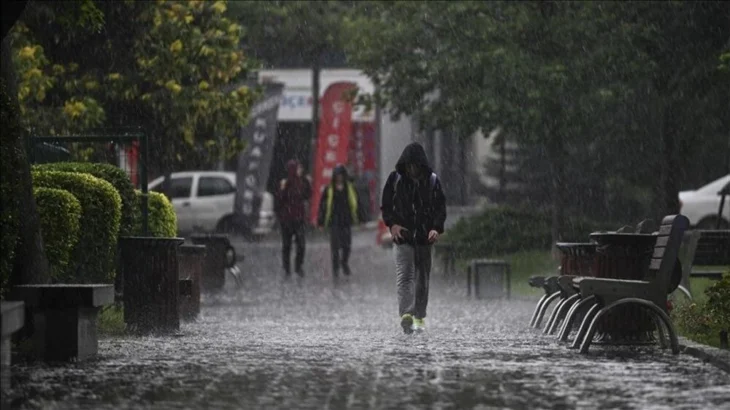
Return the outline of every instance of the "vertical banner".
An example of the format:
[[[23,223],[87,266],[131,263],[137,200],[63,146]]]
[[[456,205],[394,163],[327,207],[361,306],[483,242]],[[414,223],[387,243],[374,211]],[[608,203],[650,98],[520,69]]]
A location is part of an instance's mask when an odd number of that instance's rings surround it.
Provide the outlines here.
[[[262,100],[255,104],[251,111],[248,124],[241,128],[241,138],[246,144],[246,148],[239,156],[236,180],[237,191],[234,203],[234,214],[239,227],[245,231],[254,228],[258,222],[261,203],[261,195],[266,189],[272,159],[274,151],[277,128],[277,115],[284,88],[282,83],[264,83],[264,94]]]
[[[312,224],[316,223],[321,193],[325,186],[330,183],[334,167],[339,163],[346,164],[348,159],[348,147],[351,130],[352,108],[351,103],[345,100],[345,93],[356,87],[355,83],[343,82],[338,82],[330,85],[326,90],[321,100],[321,117],[319,125],[317,144],[317,152],[314,165],[312,195],[310,211]]]

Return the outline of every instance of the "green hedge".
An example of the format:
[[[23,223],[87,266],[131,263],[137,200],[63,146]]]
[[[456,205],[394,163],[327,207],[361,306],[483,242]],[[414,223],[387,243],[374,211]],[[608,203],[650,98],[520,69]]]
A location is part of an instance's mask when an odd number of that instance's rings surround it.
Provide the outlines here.
[[[51,276],[54,282],[66,282],[73,279],[68,269],[74,247],[78,243],[80,231],[80,220],[82,212],[81,204],[75,196],[66,190],[47,188],[34,188],[34,194],[39,215],[44,247],[49,264]]]
[[[17,107],[13,106],[6,91],[4,80],[0,85],[0,122],[3,128],[0,134],[0,252],[0,298],[2,298],[11,274],[13,267],[15,249],[18,235],[19,223],[19,205],[15,194],[19,189],[16,177],[15,179],[18,156],[12,149],[16,136],[23,131],[19,128]]]
[[[551,245],[551,216],[545,212],[523,209],[501,207],[484,210],[481,214],[460,220],[457,224],[446,232],[442,239],[443,244],[455,244],[458,248],[458,256],[462,258],[472,258],[485,257],[532,250],[549,249]],[[618,226],[597,223],[581,218],[568,218],[563,230],[563,240],[567,242],[585,242],[589,240],[589,234],[594,231],[617,229]]]
[[[130,235],[135,225],[135,219],[138,214],[135,209],[136,199],[134,187],[125,171],[111,164],[95,163],[58,162],[34,166],[34,169],[48,171],[72,172],[89,174],[106,181],[113,185],[119,194],[122,202],[119,236],[125,236]]]
[[[114,259],[121,215],[121,197],[110,183],[87,174],[37,170],[32,173],[35,186],[41,187],[65,189],[71,193],[79,200],[82,209],[81,226],[81,231],[78,242],[74,250],[70,267],[73,281],[79,283],[109,283],[113,281]]]
[[[178,229],[176,213],[172,204],[165,195],[157,192],[149,192],[148,201],[148,212],[149,236],[156,237],[176,237]],[[142,227],[142,215],[138,216],[134,234],[138,236],[143,236]],[[136,190],[138,208],[138,212],[141,213],[142,199],[142,191]]]

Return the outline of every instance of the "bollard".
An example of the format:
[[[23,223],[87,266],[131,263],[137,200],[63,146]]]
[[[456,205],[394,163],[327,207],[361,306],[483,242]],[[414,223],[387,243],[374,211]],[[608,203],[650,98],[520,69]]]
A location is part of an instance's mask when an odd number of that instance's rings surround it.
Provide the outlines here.
[[[481,282],[484,281],[484,296],[491,298],[510,298],[511,284],[511,269],[508,262],[501,260],[477,259],[470,261],[467,271],[467,295],[471,296],[472,286],[474,291],[474,296],[478,299],[482,298]]]
[[[233,261],[229,260],[229,255],[233,249],[227,235],[215,234],[197,234],[190,237],[193,244],[198,245],[206,245],[206,251],[205,262],[201,282],[201,287],[203,291],[210,292],[216,292],[222,290],[225,284],[225,275],[227,267],[235,265],[235,251]]]
[[[154,332],[167,333],[179,331],[179,310],[178,305],[179,283],[178,247],[185,241],[180,238],[123,237],[119,239],[122,258],[124,289],[123,297],[124,303],[124,318],[129,330],[138,333],[149,333]]]
[[[179,302],[181,319],[189,320],[193,320],[200,314],[201,292],[201,278],[205,262],[206,252],[206,247],[202,245],[182,245],[179,249],[178,253],[179,269],[179,279],[190,279],[192,288],[189,296],[181,296]]]

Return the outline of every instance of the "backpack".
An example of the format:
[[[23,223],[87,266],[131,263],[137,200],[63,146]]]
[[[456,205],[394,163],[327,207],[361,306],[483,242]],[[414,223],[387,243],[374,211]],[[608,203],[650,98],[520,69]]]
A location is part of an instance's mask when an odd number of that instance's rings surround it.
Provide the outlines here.
[[[436,183],[437,179],[437,175],[436,174],[432,172],[429,179],[432,195],[435,188]],[[395,197],[397,190],[398,184],[402,178],[400,173],[396,172],[396,180],[394,184],[393,192]]]

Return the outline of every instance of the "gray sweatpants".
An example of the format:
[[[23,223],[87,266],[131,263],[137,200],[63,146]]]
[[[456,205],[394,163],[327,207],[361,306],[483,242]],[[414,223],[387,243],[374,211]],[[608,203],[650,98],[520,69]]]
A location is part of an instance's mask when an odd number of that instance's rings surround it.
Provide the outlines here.
[[[393,245],[397,280],[397,290],[399,310],[399,315],[410,314],[420,319],[425,318],[428,301],[429,285],[429,281],[431,266],[431,246],[414,246],[405,244],[399,245]]]

